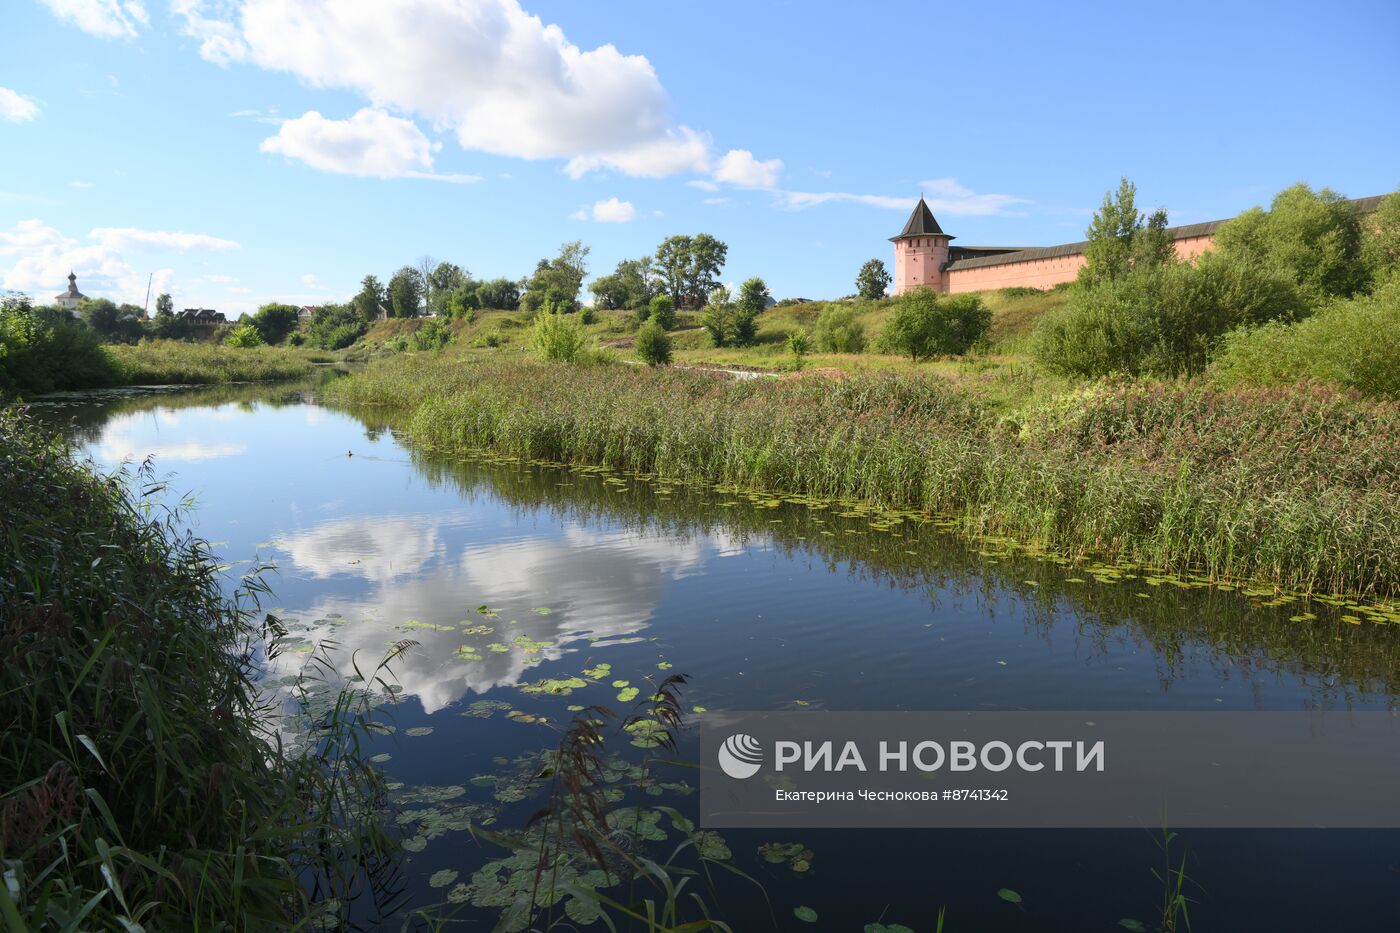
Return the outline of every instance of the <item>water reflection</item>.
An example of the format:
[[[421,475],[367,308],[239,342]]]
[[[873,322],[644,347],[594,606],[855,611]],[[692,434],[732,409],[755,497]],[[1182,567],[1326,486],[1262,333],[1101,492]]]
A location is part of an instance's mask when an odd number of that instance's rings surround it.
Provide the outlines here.
[[[548,537],[519,536],[492,544],[472,541],[480,530],[467,512],[446,514],[332,519],[274,542],[273,554],[283,559],[283,579],[355,577],[370,585],[366,592],[324,597],[299,614],[298,625],[312,641],[332,640],[338,644],[337,663],[342,674],[349,675],[357,657],[360,665],[376,660],[396,638],[407,637],[420,643],[393,666],[398,682],[429,714],[459,701],[469,692],[480,693],[533,678],[532,669],[570,654],[586,653],[638,637],[653,617],[667,582],[701,573],[709,560],[738,550],[722,536],[684,540],[627,530],[601,531],[570,522]],[[295,654],[277,660],[279,673],[292,673],[301,663]]]

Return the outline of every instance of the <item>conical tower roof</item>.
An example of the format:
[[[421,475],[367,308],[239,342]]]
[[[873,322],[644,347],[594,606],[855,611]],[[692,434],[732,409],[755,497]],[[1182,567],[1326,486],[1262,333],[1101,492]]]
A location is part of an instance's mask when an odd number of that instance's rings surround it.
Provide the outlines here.
[[[900,234],[890,240],[897,240],[910,237],[921,236],[944,236],[952,237],[944,233],[922,195]]]

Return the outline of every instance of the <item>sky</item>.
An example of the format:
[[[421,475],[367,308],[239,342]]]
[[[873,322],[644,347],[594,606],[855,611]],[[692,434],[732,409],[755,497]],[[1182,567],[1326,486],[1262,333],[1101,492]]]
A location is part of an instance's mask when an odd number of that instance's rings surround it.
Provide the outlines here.
[[[667,235],[709,232],[729,244],[726,284],[760,274],[776,297],[832,298],[851,293],[859,266],[874,256],[892,266],[891,244],[921,192],[957,245],[1035,246],[1078,240],[1103,195],[1125,175],[1137,184],[1140,208],[1164,207],[1179,225],[1227,217],[1300,180],[1360,198],[1400,187],[1400,4],[1392,0],[1326,3],[906,3],[493,0],[4,0],[0,12],[0,286],[46,300],[63,290],[71,267],[85,295],[144,304],[149,280],[181,307],[211,307],[235,315],[273,300],[307,305],[349,298],[367,273],[384,279],[425,255],[459,264],[479,278],[523,277],[567,240],[589,244],[591,276],[652,251]]]

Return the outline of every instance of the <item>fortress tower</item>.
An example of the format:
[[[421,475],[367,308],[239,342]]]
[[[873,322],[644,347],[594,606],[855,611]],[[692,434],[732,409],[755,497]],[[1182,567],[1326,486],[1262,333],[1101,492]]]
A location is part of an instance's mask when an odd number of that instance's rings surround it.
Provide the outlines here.
[[[922,196],[901,233],[890,240],[895,244],[895,270],[893,280],[893,295],[899,295],[918,287],[925,286],[939,292],[947,292],[949,288],[945,268],[949,260],[951,236],[944,234]]]

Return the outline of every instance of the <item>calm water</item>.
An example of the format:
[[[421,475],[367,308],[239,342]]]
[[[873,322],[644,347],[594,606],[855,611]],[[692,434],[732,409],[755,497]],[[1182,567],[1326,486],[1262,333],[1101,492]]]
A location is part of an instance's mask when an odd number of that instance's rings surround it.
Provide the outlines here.
[[[397,904],[437,904],[487,862],[509,855],[460,830],[465,817],[515,829],[542,803],[522,779],[575,705],[619,703],[613,678],[640,685],[678,671],[689,675],[684,705],[712,709],[1280,709],[1394,706],[1400,683],[1400,640],[1394,627],[1347,625],[1330,606],[1310,605],[1318,622],[1289,622],[1302,605],[1261,606],[1259,597],[1125,579],[1117,583],[906,521],[885,529],[878,516],[659,482],[547,466],[435,460],[412,452],[388,430],[285,389],[245,388],[66,400],[37,410],[68,429],[103,468],[150,456],[175,493],[194,497],[192,524],[236,570],[271,560],[275,608],[307,642],[334,638],[343,670],[352,652],[371,667],[401,637],[420,643],[392,667],[402,691],[391,710],[398,732],[377,741],[410,845],[397,886]],[[705,898],[737,929],[857,930],[876,920],[927,932],[946,905],[949,930],[1120,930],[1123,917],[1155,927],[1161,853],[1148,832],[725,831],[734,862],[767,890],[726,875]],[[1400,928],[1400,832],[1184,832],[1194,930],[1392,930]],[[519,684],[572,676],[606,663],[608,675],[569,696],[531,695]],[[805,873],[758,857],[760,844],[801,842],[811,853]],[[661,801],[693,813],[695,773],[675,767]],[[292,650],[275,661],[270,683],[295,671],[307,655]],[[399,925],[366,902],[356,913],[364,925]],[[798,904],[819,912],[816,926],[793,919]],[[695,761],[694,738],[686,738],[677,758]],[[1022,895],[1020,908],[997,897],[1003,887]],[[493,917],[467,905],[463,917]]]

